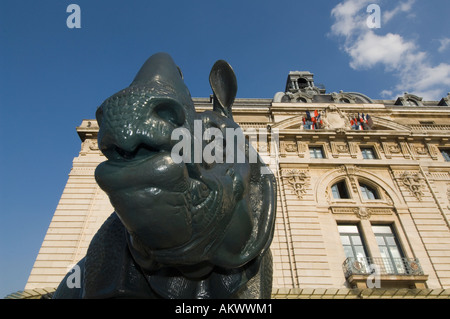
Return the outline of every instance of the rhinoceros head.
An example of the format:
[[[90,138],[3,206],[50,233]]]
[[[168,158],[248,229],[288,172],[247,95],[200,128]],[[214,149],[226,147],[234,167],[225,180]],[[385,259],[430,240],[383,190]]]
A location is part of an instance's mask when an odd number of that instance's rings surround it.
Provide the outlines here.
[[[210,74],[210,81],[214,94],[214,106],[212,111],[196,113],[190,94],[184,83],[182,73],[168,54],[159,53],[150,57],[141,68],[131,85],[108,98],[98,109],[96,115],[99,126],[98,145],[107,159],[96,168],[95,176],[98,184],[107,193],[116,212],[128,232],[128,244],[133,257],[142,268],[150,272],[166,266],[174,267],[187,276],[195,278],[206,275],[215,267],[233,268],[243,266],[267,250],[273,235],[276,193],[276,187],[273,175],[261,173],[261,169],[264,165],[258,156],[256,163],[249,162],[249,152],[253,150],[247,141],[235,146],[235,136],[228,140],[226,129],[239,129],[232,116],[232,106],[237,90],[236,79],[232,69],[223,59],[215,63]],[[232,149],[234,155],[223,161],[207,161],[202,156],[210,140],[218,139],[223,137],[223,159]],[[177,132],[187,132],[190,148],[184,148],[175,160],[173,151],[181,141],[175,138]],[[245,161],[235,161],[239,155],[244,155]],[[218,133],[213,137],[206,131]]]

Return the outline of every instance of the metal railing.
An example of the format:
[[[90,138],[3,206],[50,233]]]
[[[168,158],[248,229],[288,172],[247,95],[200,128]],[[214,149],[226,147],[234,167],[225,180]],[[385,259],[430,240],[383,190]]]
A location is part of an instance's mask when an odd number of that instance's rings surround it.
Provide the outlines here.
[[[346,278],[352,275],[370,275],[374,273],[381,275],[405,275],[407,276],[420,275],[424,274],[420,263],[417,258],[385,258],[363,257],[356,258],[350,257],[344,261],[343,266],[344,273]]]

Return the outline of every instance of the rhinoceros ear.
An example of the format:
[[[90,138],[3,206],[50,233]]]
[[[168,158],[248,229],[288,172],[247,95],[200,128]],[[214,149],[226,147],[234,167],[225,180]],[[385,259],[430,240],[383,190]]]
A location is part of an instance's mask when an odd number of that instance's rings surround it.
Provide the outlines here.
[[[211,70],[209,78],[210,84],[214,94],[213,111],[217,112],[233,120],[232,113],[232,106],[236,96],[237,90],[237,82],[235,74],[232,68],[226,61],[222,60],[218,60],[213,66]]]

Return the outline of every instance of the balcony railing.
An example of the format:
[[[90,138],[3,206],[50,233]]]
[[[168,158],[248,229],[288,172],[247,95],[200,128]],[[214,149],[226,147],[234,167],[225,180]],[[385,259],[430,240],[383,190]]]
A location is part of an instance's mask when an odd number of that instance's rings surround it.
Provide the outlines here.
[[[359,258],[355,258],[349,257],[344,261],[343,266],[344,273],[346,278],[350,277],[352,275],[370,275],[376,273],[379,275],[400,275],[405,276],[424,275],[423,271],[418,259],[414,258],[375,258],[371,257]]]
[[[443,125],[429,124],[413,124],[409,125],[413,131],[425,131],[429,130],[434,131],[449,131],[450,129],[450,125],[442,124]]]

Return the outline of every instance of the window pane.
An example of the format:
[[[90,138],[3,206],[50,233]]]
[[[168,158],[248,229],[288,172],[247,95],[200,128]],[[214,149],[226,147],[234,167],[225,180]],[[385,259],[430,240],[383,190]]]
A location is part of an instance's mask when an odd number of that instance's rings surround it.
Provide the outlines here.
[[[362,195],[364,199],[368,199],[368,197],[366,191],[367,191],[365,187],[361,186],[360,187],[360,188]]]
[[[371,187],[364,184],[360,184],[360,188],[363,199],[368,200],[380,199],[375,189],[371,188]]]
[[[348,258],[353,258],[355,257],[353,253],[352,247],[350,246],[343,246],[344,248],[345,256]]]
[[[379,247],[380,249],[381,257],[386,259],[390,259],[389,252],[388,253],[388,248],[385,246],[381,246]]]
[[[355,236],[352,236],[351,238],[353,246],[354,245],[362,245],[361,238],[360,239],[359,235]]]
[[[372,228],[375,234],[392,234],[392,231],[390,226],[388,225],[372,225]]]
[[[376,158],[375,155],[373,148],[361,148],[361,152],[364,159],[374,159]]]
[[[341,198],[339,192],[337,185],[338,184],[336,184],[331,187],[331,188],[333,196],[333,198],[338,199],[340,199]]]
[[[366,255],[363,247],[361,246],[356,246],[355,245],[354,250],[356,254],[356,258],[361,259],[365,259],[366,257]]]
[[[342,198],[349,198],[348,191],[347,193],[347,188],[345,182],[340,182],[338,185],[338,187],[341,199]]]
[[[393,258],[402,258],[402,257],[398,249],[398,247],[390,247],[389,249],[391,254]]]
[[[311,147],[309,148],[310,152],[310,157],[313,158],[324,158],[323,154],[322,147]]]
[[[359,233],[358,229],[356,225],[338,225],[338,229],[339,233],[352,233],[359,234]]]
[[[366,260],[366,254],[364,246],[361,238],[359,232],[357,225],[338,225],[338,228],[343,246],[346,257],[357,258],[361,260]]]
[[[349,237],[345,235],[342,235],[340,236],[342,244],[345,245],[350,245],[350,239]]]
[[[350,198],[347,189],[345,181],[340,181],[332,186],[331,189],[333,197],[333,198],[338,199],[346,199]]]
[[[442,156],[444,157],[445,161],[450,161],[450,150],[448,149],[442,149],[441,152]]]
[[[372,225],[373,230],[378,244],[385,268],[386,272],[389,274],[402,274],[406,272],[402,254],[401,249],[398,245],[394,234],[391,226],[385,225]]]
[[[376,236],[376,240],[378,245],[382,245],[385,246],[385,242],[383,237],[380,236]]]
[[[395,241],[395,238],[390,236],[386,236],[385,239],[387,243],[387,245],[395,246],[397,245]]]

